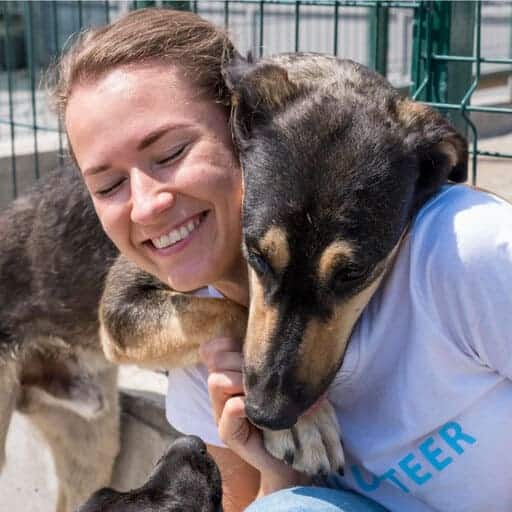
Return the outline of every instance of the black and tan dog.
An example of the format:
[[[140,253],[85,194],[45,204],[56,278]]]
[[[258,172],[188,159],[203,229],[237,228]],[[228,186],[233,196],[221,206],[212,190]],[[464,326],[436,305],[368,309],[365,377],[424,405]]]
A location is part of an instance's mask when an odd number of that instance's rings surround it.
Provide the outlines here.
[[[332,407],[322,398],[341,364],[352,328],[388,269],[412,218],[419,209],[448,179],[457,182],[466,180],[467,143],[440,115],[429,108],[401,97],[383,77],[352,61],[314,54],[289,54],[266,59],[254,64],[240,60],[230,63],[224,75],[233,95],[233,133],[243,170],[244,186],[243,211],[243,244],[250,271],[250,309],[244,347],[244,383],[247,396],[247,412],[252,422],[264,429],[265,443],[270,452],[308,473],[336,470],[344,461]],[[193,298],[179,298],[172,313],[154,311],[148,320],[144,297],[126,279],[127,271],[113,272],[101,306],[104,350],[115,360],[164,361],[171,348],[186,346],[176,338],[181,314],[198,310],[207,320],[200,329],[210,324],[210,305]],[[221,329],[236,332],[237,310]],[[143,331],[152,333],[151,344],[136,340]],[[128,295],[130,308],[122,308]],[[315,404],[314,413],[303,414]],[[137,296],[141,307],[133,307]]]
[[[222,512],[222,489],[219,471],[215,463],[208,453],[202,440],[194,436],[184,436],[174,441],[158,463],[144,485],[128,492],[119,492],[109,488],[104,488],[94,493],[76,512],[214,512]]]

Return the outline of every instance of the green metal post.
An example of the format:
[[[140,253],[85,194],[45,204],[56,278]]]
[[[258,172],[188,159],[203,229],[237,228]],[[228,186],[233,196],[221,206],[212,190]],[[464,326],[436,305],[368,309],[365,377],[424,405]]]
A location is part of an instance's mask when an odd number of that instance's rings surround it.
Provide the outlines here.
[[[411,93],[415,99],[443,104],[450,103],[460,104],[471,86],[472,80],[472,63],[465,61],[456,62],[444,60],[442,56],[452,55],[463,56],[472,56],[474,47],[475,8],[479,2],[467,1],[441,1],[437,0],[432,2],[422,2],[415,12],[412,73],[413,85]],[[467,136],[467,122],[464,118],[462,111],[449,111],[447,115],[456,128],[463,134]]]
[[[34,4],[28,1],[25,5],[25,12],[27,31],[27,52],[29,71],[29,76],[31,91],[32,126],[34,149],[35,174],[35,178],[39,179],[40,175],[39,162],[38,139],[37,109],[36,86],[36,67],[34,41],[34,31],[33,12]]]
[[[377,1],[375,6],[370,8],[369,39],[369,47],[368,62],[370,67],[385,76],[387,75],[388,38],[389,26],[389,16],[388,7]]]
[[[300,6],[301,2],[296,0],[295,5],[295,52],[299,52],[300,42]]]
[[[261,57],[263,56],[264,46],[264,2],[265,1],[261,0],[259,4],[259,56]]]
[[[333,55],[336,56],[338,55],[338,41],[339,35],[338,37],[339,27],[339,2],[335,0],[333,19],[334,17],[334,36]]]
[[[8,8],[8,4],[4,3],[0,5],[0,12],[3,16],[5,33],[4,48],[4,58],[7,75],[7,85],[9,104],[9,117],[10,135],[11,157],[11,173],[12,193],[14,198],[16,198],[18,194],[17,187],[16,161],[15,140],[14,108],[13,103],[13,96],[14,92],[12,70],[14,61],[13,56],[9,54],[11,39],[9,18],[10,14]]]
[[[475,39],[475,11],[479,6],[479,2],[469,1],[453,1],[451,5],[451,28],[447,50],[439,53],[466,56],[473,56]],[[450,103],[460,103],[468,91],[472,83],[472,62],[447,62],[446,67],[446,75],[439,85],[441,90],[440,101]],[[455,112],[448,116],[453,125],[457,128],[459,132],[466,136],[468,132],[468,126],[461,113]],[[474,57],[480,58],[480,55]]]

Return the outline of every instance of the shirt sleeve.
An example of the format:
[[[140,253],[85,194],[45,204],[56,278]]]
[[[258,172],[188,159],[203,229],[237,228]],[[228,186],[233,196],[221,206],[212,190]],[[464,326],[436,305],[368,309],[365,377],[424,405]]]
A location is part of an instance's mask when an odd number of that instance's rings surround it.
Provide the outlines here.
[[[451,331],[454,340],[483,366],[498,372],[508,378],[512,377],[512,205],[494,196],[466,187],[460,187],[444,198],[446,204],[436,210],[419,234],[422,239],[422,257],[417,257],[416,264],[423,264],[425,280],[424,286],[428,301],[444,327]]]
[[[207,383],[208,373],[203,364],[184,368],[176,368],[169,371],[168,384],[168,390],[166,398],[166,418],[172,426],[182,433],[196,435],[202,438],[205,443],[221,447],[225,447],[219,436],[213,416],[211,402],[208,391]]]

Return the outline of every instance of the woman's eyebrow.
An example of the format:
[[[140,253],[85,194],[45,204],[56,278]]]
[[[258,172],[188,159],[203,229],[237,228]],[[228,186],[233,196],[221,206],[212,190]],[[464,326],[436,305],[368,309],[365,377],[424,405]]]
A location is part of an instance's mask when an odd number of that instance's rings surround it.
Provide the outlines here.
[[[158,140],[164,135],[170,131],[184,128],[188,125],[183,125],[169,124],[158,128],[152,131],[143,138],[138,144],[136,148],[138,152],[145,149],[154,143]]]
[[[97,174],[109,169],[109,165],[98,165],[100,166],[96,166],[88,168],[83,171],[83,176],[88,176]]]

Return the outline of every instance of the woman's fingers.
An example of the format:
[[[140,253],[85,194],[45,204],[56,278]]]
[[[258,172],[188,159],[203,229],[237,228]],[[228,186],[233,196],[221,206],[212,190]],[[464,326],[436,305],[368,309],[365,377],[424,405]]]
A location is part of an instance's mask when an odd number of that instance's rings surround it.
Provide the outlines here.
[[[239,395],[243,393],[242,372],[224,371],[210,373],[208,377],[208,389],[212,403],[213,413],[217,425],[227,400],[233,396]]]
[[[227,400],[219,418],[218,429],[220,437],[225,444],[250,464],[260,470],[268,464],[268,460],[271,456],[266,451],[263,445],[262,436],[261,432],[248,421],[246,417],[244,396],[235,396]]]
[[[225,353],[238,353],[240,356],[240,369],[241,367],[241,356],[242,344],[240,340],[236,340],[232,338],[214,338],[216,339],[209,340],[201,344],[199,348],[199,355],[206,366],[210,369],[210,367],[219,368]]]
[[[208,382],[208,388],[212,404],[215,420],[218,424],[223,409],[227,400],[233,396],[243,394],[242,364],[241,343],[236,340],[228,338],[218,338],[203,343],[200,347],[200,357],[207,368],[209,373]]]
[[[202,359],[209,372],[230,371],[235,371],[242,372],[242,354],[239,352],[214,352],[207,355],[207,357]]]

